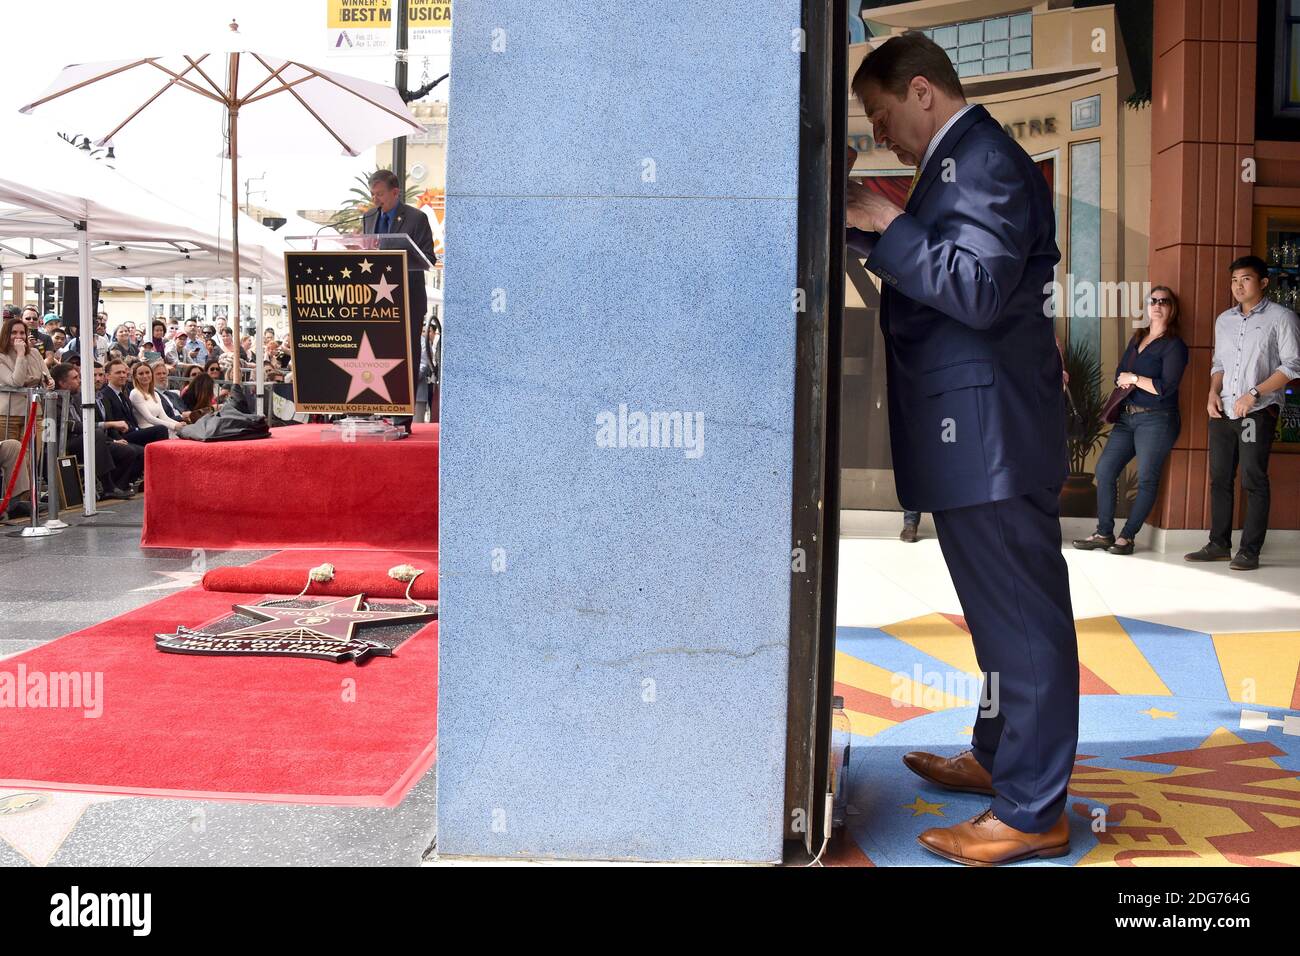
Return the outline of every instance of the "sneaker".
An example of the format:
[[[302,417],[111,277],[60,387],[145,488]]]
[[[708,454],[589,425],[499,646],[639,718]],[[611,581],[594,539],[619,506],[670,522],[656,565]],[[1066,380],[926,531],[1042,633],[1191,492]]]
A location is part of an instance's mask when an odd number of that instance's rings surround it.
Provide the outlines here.
[[[900,540],[909,543],[915,543],[918,539],[918,526],[913,524],[905,524],[900,536]]]
[[[1229,568],[1233,570],[1256,570],[1259,566],[1259,561],[1258,556],[1249,554],[1243,550],[1238,550],[1237,554],[1233,557],[1229,564]]]
[[[1095,532],[1087,538],[1083,539],[1077,539],[1072,542],[1074,548],[1082,550],[1106,550],[1110,548],[1114,545],[1114,537],[1111,535],[1103,535]]]
[[[1184,554],[1184,560],[1191,562],[1208,562],[1229,560],[1231,556],[1230,550],[1209,542],[1198,551]]]

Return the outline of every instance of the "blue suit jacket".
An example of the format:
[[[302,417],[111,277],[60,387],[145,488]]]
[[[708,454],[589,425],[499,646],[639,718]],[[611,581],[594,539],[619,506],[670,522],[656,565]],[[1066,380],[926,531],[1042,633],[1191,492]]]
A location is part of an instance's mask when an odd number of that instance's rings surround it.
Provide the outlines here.
[[[867,257],[866,267],[882,279],[880,320],[885,343],[891,444],[898,499],[905,509],[932,512],[994,501],[1061,484],[1068,472],[1061,362],[1047,305],[1054,266],[1059,260],[1052,195],[1040,170],[981,105],[975,105],[954,123],[933,152],[904,210],[881,234],[850,230],[849,246]]]

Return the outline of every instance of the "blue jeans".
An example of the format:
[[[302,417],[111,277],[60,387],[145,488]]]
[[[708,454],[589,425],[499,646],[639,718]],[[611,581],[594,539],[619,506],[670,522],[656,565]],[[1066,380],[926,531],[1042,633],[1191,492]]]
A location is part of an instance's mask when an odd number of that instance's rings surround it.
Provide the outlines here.
[[[1138,461],[1138,492],[1120,536],[1131,541],[1140,530],[1156,499],[1163,467],[1170,451],[1179,434],[1181,425],[1179,410],[1172,408],[1136,414],[1123,412],[1111,431],[1096,467],[1098,521],[1097,533],[1108,536],[1113,533],[1118,477],[1136,454]]]
[[[907,511],[905,508],[904,513],[904,525],[918,525],[921,517],[921,512],[917,511]]]

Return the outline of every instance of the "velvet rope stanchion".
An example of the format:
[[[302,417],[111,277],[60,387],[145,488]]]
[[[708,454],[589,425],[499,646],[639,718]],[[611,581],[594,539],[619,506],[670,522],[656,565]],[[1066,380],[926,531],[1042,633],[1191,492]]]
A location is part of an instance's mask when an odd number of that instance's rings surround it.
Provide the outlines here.
[[[3,498],[0,502],[0,515],[6,514],[17,478],[21,472],[30,442],[39,402],[38,396],[33,395],[21,442],[17,460],[5,488]]]

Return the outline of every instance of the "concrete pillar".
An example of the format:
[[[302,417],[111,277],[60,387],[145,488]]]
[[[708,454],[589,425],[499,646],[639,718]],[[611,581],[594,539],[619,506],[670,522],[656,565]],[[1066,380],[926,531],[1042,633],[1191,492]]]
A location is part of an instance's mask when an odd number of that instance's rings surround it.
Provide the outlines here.
[[[799,2],[665,4],[639,0],[544,6],[522,0],[461,0],[454,24],[449,130],[444,380],[441,443],[438,848],[445,855],[606,859],[777,861],[781,855],[788,628],[799,115]]]

